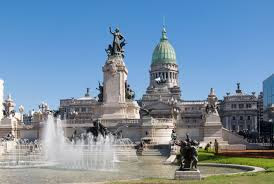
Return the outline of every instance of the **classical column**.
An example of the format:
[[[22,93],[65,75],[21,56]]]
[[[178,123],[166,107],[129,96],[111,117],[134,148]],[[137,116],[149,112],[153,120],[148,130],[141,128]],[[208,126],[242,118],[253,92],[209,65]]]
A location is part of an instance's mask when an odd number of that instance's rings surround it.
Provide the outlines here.
[[[237,119],[236,123],[237,121],[236,126],[236,131],[239,132],[239,121],[237,117]]]
[[[257,131],[257,116],[254,116],[254,131]]]

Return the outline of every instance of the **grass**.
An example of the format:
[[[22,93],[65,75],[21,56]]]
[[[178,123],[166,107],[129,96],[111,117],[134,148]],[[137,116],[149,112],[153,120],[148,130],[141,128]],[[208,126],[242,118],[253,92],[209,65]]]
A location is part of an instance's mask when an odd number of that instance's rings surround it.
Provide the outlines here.
[[[147,178],[138,180],[120,181],[114,181],[110,184],[182,184],[180,183],[189,184],[245,184],[270,184],[274,183],[274,159],[254,158],[232,157],[230,157],[215,155],[211,152],[205,152],[202,150],[199,151],[199,161],[203,163],[218,163],[231,164],[248,165],[266,168],[266,172],[248,173],[233,175],[227,175],[211,176],[204,179],[200,181],[188,181],[176,180],[156,178]]]
[[[201,150],[199,152],[199,162],[216,163],[232,164],[247,165],[261,167],[267,169],[274,169],[274,159],[256,158],[238,157],[230,157],[215,155],[211,152],[205,152]]]
[[[149,178],[138,180],[131,181],[115,182],[110,183],[113,184],[183,184],[233,184],[272,184],[274,180],[274,173],[261,172],[259,173],[251,173],[253,174],[248,173],[239,175],[226,175],[214,176],[208,177],[200,181],[187,181],[177,180],[165,179],[153,178]]]

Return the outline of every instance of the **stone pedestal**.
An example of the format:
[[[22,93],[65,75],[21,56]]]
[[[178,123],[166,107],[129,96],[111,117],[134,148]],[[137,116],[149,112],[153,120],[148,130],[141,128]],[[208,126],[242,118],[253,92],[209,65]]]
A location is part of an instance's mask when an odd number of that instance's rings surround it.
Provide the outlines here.
[[[126,88],[126,84],[128,71],[121,55],[115,55],[113,56],[109,56],[103,68],[104,75],[103,90],[103,102],[101,107],[99,111],[101,115],[100,114],[100,119],[104,120],[117,119],[121,120],[124,119],[140,119],[139,111],[139,107],[136,101],[126,99],[125,92]]]
[[[107,103],[102,105],[101,114],[102,112],[101,118],[99,118],[103,120],[116,119],[140,119],[139,111],[139,107],[137,103],[137,102],[133,101],[135,102],[117,103],[118,104],[112,103]]]
[[[201,180],[201,175],[199,170],[182,171],[177,170],[176,172],[175,170],[175,179],[184,180]]]
[[[204,141],[207,142],[214,142],[215,138],[218,141],[222,141],[222,126],[219,115],[214,113],[210,114],[207,114],[206,116],[206,120],[204,126]]]

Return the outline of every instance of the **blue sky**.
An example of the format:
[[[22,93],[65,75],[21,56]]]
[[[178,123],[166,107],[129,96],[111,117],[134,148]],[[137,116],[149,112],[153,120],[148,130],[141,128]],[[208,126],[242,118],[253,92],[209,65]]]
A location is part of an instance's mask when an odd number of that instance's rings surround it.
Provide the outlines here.
[[[205,99],[211,87],[215,88],[217,95],[221,98],[228,92],[234,92],[237,82],[240,82],[243,90],[249,92],[262,90],[262,81],[274,72],[274,1],[235,0],[197,0],[189,1],[185,0],[171,1],[152,0],[134,1],[103,1],[73,0],[40,1],[36,0],[0,1],[0,78],[5,79],[5,94],[11,93],[18,105],[23,104],[28,109],[36,108],[41,101],[47,101],[53,109],[59,106],[59,99],[83,96],[86,87],[90,87],[93,96],[97,95],[96,88],[99,80],[102,81],[102,66],[106,59],[105,49],[112,39],[108,31],[109,26],[118,26],[127,40],[125,61],[129,72],[128,80],[132,87],[136,91],[138,100],[145,91],[149,80],[149,69],[153,50],[160,38],[164,15],[169,39],[176,51],[180,74],[180,82],[182,93],[182,98],[186,100]]]

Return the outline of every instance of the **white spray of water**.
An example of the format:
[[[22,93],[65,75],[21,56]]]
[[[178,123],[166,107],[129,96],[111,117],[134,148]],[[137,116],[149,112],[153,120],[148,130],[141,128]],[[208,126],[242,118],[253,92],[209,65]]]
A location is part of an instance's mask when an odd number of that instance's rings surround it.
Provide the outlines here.
[[[117,159],[115,152],[114,139],[112,135],[109,135],[104,138],[103,136],[98,136],[96,142],[92,134],[88,134],[84,136],[76,142],[70,141],[64,136],[63,123],[65,122],[59,119],[49,116],[45,126],[44,132],[43,146],[45,154],[47,161],[53,162],[57,163],[57,166],[62,168],[71,169],[97,170],[111,170],[115,169],[115,162]]]

